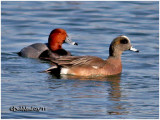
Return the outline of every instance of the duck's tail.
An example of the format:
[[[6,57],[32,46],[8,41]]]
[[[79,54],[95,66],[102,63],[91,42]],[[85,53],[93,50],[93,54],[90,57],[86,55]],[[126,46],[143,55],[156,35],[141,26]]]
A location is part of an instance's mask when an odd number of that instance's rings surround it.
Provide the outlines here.
[[[17,52],[18,55],[21,56],[22,56],[21,52]]]
[[[51,71],[58,68],[58,66],[56,65],[53,66],[45,70],[44,72],[48,72],[46,73],[53,72]]]

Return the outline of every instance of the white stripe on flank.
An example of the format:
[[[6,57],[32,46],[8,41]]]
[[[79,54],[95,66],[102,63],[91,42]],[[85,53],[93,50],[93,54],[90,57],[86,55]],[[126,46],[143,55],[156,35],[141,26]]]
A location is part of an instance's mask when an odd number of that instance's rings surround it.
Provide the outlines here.
[[[61,74],[68,74],[68,70],[70,69],[66,68],[62,68],[61,71],[60,75]]]
[[[92,66],[94,69],[98,69],[98,66]]]

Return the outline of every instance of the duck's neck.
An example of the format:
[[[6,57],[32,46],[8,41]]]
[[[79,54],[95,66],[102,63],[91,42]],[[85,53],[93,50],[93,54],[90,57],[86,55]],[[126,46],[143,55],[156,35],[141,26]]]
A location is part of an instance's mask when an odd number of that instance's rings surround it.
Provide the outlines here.
[[[122,52],[121,51],[113,50],[114,51],[110,51],[109,56],[109,57],[113,57],[116,58],[121,59],[121,56]]]
[[[61,49],[62,49],[62,44],[63,44],[57,37],[53,36],[51,37],[49,37],[48,44],[49,48],[51,51],[55,51]]]
[[[56,51],[60,49],[62,49],[62,45],[61,45],[57,43],[51,43],[53,44],[49,44],[49,47],[51,51]]]
[[[121,58],[122,51],[121,51],[115,47],[114,48],[111,44],[109,50],[109,55],[110,57]]]
[[[121,56],[115,56],[117,57],[113,56],[109,56],[107,60],[105,60],[114,64],[116,63],[117,64],[121,64]]]
[[[109,56],[107,60],[106,59],[107,64],[108,62],[109,64],[114,66],[114,68],[120,68],[120,71],[122,67],[121,58],[122,57],[119,57]]]
[[[111,71],[113,75],[113,73],[116,74],[121,73],[122,69],[121,57],[119,57],[109,56],[107,60],[106,61],[107,65],[108,65],[106,69],[108,69],[109,67],[110,71],[110,73]]]

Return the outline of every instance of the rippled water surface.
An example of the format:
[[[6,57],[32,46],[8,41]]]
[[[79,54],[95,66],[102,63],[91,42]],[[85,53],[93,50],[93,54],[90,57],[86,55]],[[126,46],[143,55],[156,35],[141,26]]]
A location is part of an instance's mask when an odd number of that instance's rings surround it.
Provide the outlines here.
[[[147,118],[158,119],[159,82],[158,67],[159,63],[158,59],[159,53],[159,25],[158,2],[117,2],[91,2],[66,1],[60,2],[16,2],[2,1],[2,26],[1,24],[2,31],[1,43],[2,47],[1,52],[1,61],[2,66],[1,71],[1,78],[2,105],[1,109],[2,113],[2,118],[63,118],[110,118],[114,119],[127,118]],[[19,57],[16,53],[24,47],[33,43],[39,42],[43,43],[47,42],[50,31],[55,28],[64,28],[72,39],[73,40],[79,43],[79,46],[73,46],[65,44],[62,46],[67,50],[71,51],[73,55],[88,55],[97,56],[106,59],[108,55],[108,49],[112,40],[119,35],[125,35],[129,37],[134,47],[140,50],[140,53],[136,53],[128,51],[124,52],[122,56],[123,70],[121,75],[107,77],[87,78],[71,76],[61,76],[61,78],[57,78],[47,73],[42,73],[40,72],[50,67],[50,64],[41,60],[25,58]],[[26,112],[18,111],[14,112],[9,110],[13,106],[18,108],[19,106],[34,107],[38,108],[43,107],[46,111],[32,111]]]

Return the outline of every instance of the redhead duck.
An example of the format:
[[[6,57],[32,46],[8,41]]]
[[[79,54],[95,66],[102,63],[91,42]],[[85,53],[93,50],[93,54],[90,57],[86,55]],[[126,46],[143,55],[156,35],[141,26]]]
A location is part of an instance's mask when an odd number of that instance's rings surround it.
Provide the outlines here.
[[[119,36],[112,41],[110,45],[109,51],[109,55],[108,59],[104,60],[98,57],[94,56],[71,56],[61,57],[55,60],[50,60],[56,65],[46,70],[46,72],[53,72],[61,74],[68,74],[80,76],[100,76],[115,75],[121,73],[122,69],[121,59],[121,55],[123,51],[129,50],[137,52],[139,52],[140,51],[132,47],[131,43],[128,37],[127,37],[123,35],[121,36]],[[60,72],[57,72],[58,71]]]
[[[48,39],[48,43],[36,43],[23,48],[18,54],[19,55],[23,57],[34,58],[58,58],[60,56],[69,56],[71,55],[70,52],[67,51],[62,48],[62,44],[65,42],[70,44],[73,45],[79,45],[75,42],[72,42],[69,38],[66,31],[64,29],[58,28],[53,30],[52,30],[50,34]]]

